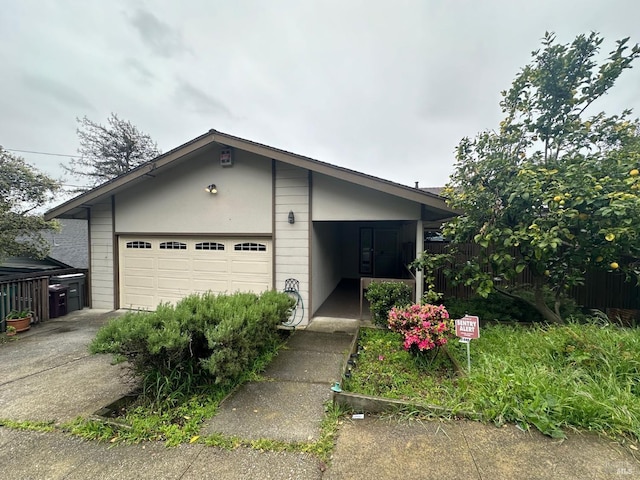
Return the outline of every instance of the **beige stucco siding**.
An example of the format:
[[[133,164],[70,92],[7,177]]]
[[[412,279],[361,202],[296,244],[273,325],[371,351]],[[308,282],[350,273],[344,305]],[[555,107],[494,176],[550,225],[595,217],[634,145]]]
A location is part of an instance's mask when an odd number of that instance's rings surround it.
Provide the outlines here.
[[[93,205],[89,224],[91,243],[91,254],[90,258],[91,278],[91,304],[93,308],[108,309],[115,309],[114,284],[114,260],[113,237],[113,218],[111,201]]]
[[[305,308],[303,324],[308,323],[309,319],[309,218],[309,194],[308,171],[303,169],[276,162],[275,173],[275,216],[274,220],[275,230],[275,289],[282,290],[286,279],[295,277],[300,283],[300,294],[304,302]],[[288,223],[288,216],[290,211],[294,212],[295,224]]]
[[[220,148],[214,148],[153,178],[149,178],[140,188],[134,188],[116,196],[116,232],[121,233],[231,234],[269,234],[272,229],[272,170],[271,160],[243,151],[234,151],[234,166],[224,168],[219,164]],[[204,190],[210,184],[216,184],[218,194],[210,194]]]
[[[312,217],[314,221],[367,221],[390,220],[416,220],[421,218],[421,207],[419,203],[408,200],[365,187],[353,184],[321,174],[313,174],[312,206]]]

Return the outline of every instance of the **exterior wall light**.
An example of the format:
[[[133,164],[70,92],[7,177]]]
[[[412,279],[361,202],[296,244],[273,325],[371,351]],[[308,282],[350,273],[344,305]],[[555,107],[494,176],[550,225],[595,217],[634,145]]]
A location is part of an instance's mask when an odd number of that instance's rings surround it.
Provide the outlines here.
[[[216,194],[218,190],[215,184],[209,184],[205,189],[205,191],[211,194]]]
[[[290,211],[288,215],[288,222],[289,224],[293,224],[295,223],[295,219],[294,212],[292,211]]]

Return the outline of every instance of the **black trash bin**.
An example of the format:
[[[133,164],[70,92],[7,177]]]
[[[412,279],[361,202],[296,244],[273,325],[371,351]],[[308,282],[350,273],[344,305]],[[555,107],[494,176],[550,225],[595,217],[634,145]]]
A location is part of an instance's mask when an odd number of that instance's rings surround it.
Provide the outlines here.
[[[67,312],[70,312],[83,309],[85,301],[84,297],[85,285],[85,273],[77,273],[75,274],[70,274],[53,276],[49,279],[51,284],[61,284],[68,287],[67,302]]]
[[[57,318],[67,314],[67,308],[68,288],[66,285],[58,284],[49,285],[49,318]]]

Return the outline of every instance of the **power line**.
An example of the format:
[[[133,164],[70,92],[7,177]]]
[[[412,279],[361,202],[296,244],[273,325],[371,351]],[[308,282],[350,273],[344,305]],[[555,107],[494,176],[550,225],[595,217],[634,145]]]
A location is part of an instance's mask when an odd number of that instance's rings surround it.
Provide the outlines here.
[[[82,158],[82,156],[66,154],[62,154],[46,152],[23,150],[7,148],[2,147],[5,150],[13,152],[26,153],[27,153],[43,155],[52,156],[67,157]]]

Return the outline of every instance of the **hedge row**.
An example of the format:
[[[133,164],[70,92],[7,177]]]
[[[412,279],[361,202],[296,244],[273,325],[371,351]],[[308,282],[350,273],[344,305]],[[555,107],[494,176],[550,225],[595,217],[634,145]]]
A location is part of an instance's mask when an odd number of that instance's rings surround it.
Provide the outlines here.
[[[248,293],[238,293],[231,295],[202,294],[188,296],[174,306],[167,304],[160,305],[155,312],[131,312],[113,320],[99,330],[90,347],[91,353],[109,353],[125,356],[136,374],[144,379],[171,378],[180,378],[184,381],[195,381],[227,385],[237,380],[242,373],[249,369],[260,354],[273,347],[278,341],[277,325],[286,320],[293,302],[286,294],[270,291],[259,295]]]

